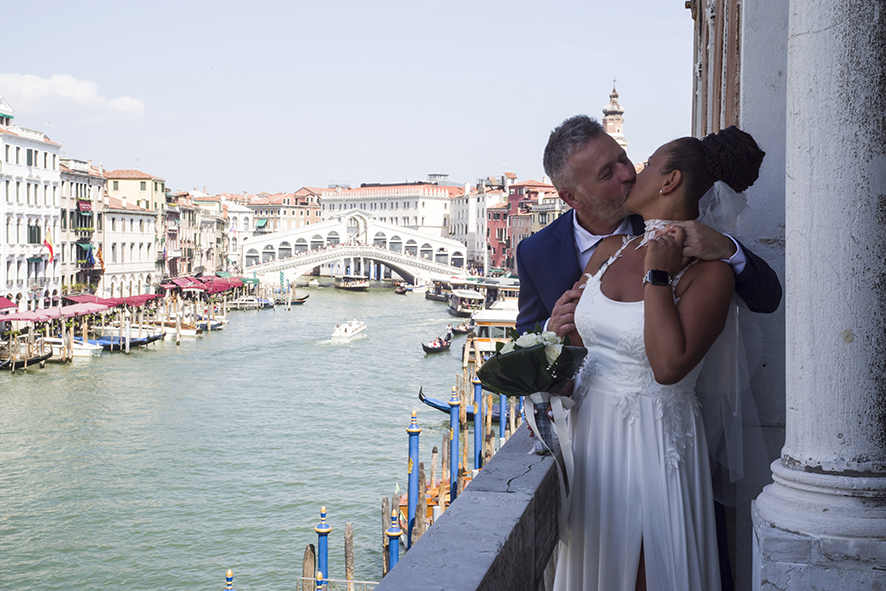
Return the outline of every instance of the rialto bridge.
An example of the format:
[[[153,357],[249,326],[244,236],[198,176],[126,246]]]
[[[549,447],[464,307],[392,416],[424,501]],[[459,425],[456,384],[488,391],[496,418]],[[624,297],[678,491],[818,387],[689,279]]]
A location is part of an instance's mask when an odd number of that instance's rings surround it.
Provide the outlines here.
[[[437,277],[465,276],[465,246],[459,242],[446,238],[432,236],[406,227],[380,222],[359,209],[340,213],[327,221],[291,230],[247,238],[243,241],[241,267],[245,275],[267,276],[268,281],[277,282],[281,270],[288,279],[293,280],[319,266],[327,266],[333,275],[351,274],[368,276],[378,280],[389,275],[392,270],[409,282]]]

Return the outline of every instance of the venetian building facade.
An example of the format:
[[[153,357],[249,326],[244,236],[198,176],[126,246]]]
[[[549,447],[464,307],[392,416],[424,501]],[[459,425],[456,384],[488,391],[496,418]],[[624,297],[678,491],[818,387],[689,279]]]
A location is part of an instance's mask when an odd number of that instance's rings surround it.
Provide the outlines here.
[[[339,187],[323,191],[321,195],[321,215],[324,221],[330,219],[338,213],[354,209],[362,210],[372,214],[379,221],[434,235],[448,238],[452,199],[457,196],[463,194],[463,188],[424,182],[398,184],[364,184],[354,189]]]
[[[52,251],[60,225],[60,192],[59,145],[42,132],[20,127],[14,124],[15,110],[0,96],[0,219],[3,225],[3,238],[0,242],[0,289],[5,297],[18,304],[20,309],[35,309],[49,306],[56,302],[61,290],[60,264]]]
[[[156,258],[155,246],[156,227],[156,218],[155,212],[130,202],[126,199],[122,200],[106,196],[103,204],[100,230],[97,234],[97,245],[96,264],[102,271],[96,294],[100,297],[120,297],[152,292],[152,285],[158,282],[155,264]]]
[[[61,279],[63,290],[68,292],[91,291],[100,279],[101,271],[96,259],[98,244],[94,239],[104,198],[106,183],[102,166],[93,166],[92,162],[63,158],[60,160],[61,194],[60,230],[55,250],[59,259]]]
[[[886,189],[886,132],[883,115],[886,110],[886,12],[877,0],[711,0],[686,2],[694,21],[693,135],[700,137],[733,124],[752,134],[766,154],[759,180],[746,192],[752,212],[736,236],[771,264],[783,280],[785,298],[776,314],[755,316],[762,333],[752,385],[770,457],[772,480],[751,505],[737,507],[733,515],[735,579],[740,590],[875,589],[884,585],[886,566],[886,387],[883,376],[885,312],[882,282],[886,236],[882,229],[882,204]]]

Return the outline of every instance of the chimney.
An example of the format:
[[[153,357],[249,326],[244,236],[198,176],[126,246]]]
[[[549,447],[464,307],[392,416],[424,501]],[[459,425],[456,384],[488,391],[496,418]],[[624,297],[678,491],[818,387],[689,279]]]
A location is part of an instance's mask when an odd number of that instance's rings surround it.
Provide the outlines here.
[[[103,201],[104,201],[104,205],[105,207],[109,207],[109,196],[105,195]]]
[[[126,208],[127,206],[127,196],[123,195],[121,198],[122,200],[122,204],[123,208]]]

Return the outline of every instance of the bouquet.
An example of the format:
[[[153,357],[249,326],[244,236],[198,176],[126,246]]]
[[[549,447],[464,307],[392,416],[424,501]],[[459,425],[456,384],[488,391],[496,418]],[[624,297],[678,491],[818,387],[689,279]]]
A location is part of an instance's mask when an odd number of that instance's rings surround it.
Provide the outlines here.
[[[551,395],[559,391],[577,372],[587,353],[587,348],[569,345],[568,338],[558,337],[555,332],[543,331],[536,325],[535,331],[520,335],[512,328],[510,333],[512,338],[510,342],[497,344],[495,354],[484,363],[477,373],[482,384],[489,390],[510,396],[523,396],[531,399],[537,415],[533,417],[527,412],[527,419],[535,432],[549,452],[553,446],[553,438],[550,421],[547,414],[548,406],[551,402]],[[562,401],[557,395],[554,406],[562,406]]]

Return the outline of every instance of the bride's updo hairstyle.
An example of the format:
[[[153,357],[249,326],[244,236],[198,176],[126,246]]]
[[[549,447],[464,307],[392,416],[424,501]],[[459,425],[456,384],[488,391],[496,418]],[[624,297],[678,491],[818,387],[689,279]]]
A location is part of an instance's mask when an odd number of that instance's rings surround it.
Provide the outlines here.
[[[713,185],[715,181],[723,181],[738,193],[743,192],[757,180],[761,164],[765,154],[758,146],[752,136],[734,126],[708,135],[700,140],[693,137],[680,138],[671,142],[670,149],[662,170],[664,174],[677,170],[681,171],[686,188],[687,199],[692,203],[697,202]]]

